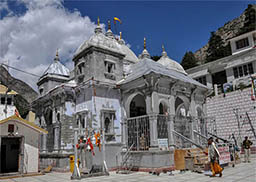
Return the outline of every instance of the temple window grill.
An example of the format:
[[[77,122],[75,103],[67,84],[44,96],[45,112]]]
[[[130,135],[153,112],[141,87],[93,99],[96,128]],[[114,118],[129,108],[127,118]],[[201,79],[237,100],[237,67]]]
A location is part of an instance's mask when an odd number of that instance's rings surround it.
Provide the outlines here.
[[[105,66],[105,72],[110,73],[114,73],[115,68],[115,64],[108,61],[106,61],[104,62]]]
[[[80,63],[78,66],[78,75],[85,73],[84,72],[84,66],[85,64],[84,63]]]
[[[108,61],[104,61],[105,70],[104,71],[105,78],[112,80],[116,80],[115,73],[114,75],[116,67],[115,63]]]

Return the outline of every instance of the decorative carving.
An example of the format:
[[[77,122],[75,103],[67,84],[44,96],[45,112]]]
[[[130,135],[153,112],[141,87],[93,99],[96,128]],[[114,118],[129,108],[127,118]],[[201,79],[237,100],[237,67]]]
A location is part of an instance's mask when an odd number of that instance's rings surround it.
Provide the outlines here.
[[[107,109],[114,109],[113,105],[110,105],[108,101],[107,101],[105,106],[103,103],[102,108]]]
[[[106,78],[112,80],[116,80],[116,78],[114,74],[105,72],[104,74]]]

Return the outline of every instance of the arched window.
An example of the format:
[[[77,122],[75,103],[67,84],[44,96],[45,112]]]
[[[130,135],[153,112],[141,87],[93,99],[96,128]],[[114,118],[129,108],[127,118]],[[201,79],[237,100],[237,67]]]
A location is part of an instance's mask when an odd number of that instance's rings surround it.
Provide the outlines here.
[[[110,133],[110,119],[107,117],[106,117],[104,122],[105,128],[105,133]]]
[[[168,106],[164,105],[166,104],[160,103],[159,106],[159,114],[168,115]]]
[[[139,116],[146,115],[146,105],[144,97],[141,95],[139,94],[135,96],[132,100],[130,104],[130,117],[135,117]]]

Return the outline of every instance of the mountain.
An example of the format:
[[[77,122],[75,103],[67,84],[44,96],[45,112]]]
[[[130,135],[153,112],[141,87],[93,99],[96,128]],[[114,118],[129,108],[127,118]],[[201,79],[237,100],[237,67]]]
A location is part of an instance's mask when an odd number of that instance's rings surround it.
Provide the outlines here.
[[[38,94],[35,90],[32,89],[29,85],[22,81],[11,76],[7,70],[6,69],[6,68],[0,65],[0,82],[7,87],[12,90],[16,91],[18,94],[19,95],[15,96],[15,100],[14,103],[23,118],[26,116],[30,108],[30,103],[37,98]]]
[[[246,17],[246,13],[250,8],[256,9],[256,5],[248,5],[248,8],[238,17],[226,23],[221,27],[217,30],[216,29],[215,34],[220,36],[223,40],[226,46],[228,44],[228,40],[240,34],[241,33],[241,29],[244,28],[245,23],[247,22]],[[194,54],[196,58],[199,62],[199,64],[201,64],[205,62],[207,54],[207,50],[209,46],[209,43],[207,43],[207,44],[195,52]],[[254,19],[253,21],[255,21]]]

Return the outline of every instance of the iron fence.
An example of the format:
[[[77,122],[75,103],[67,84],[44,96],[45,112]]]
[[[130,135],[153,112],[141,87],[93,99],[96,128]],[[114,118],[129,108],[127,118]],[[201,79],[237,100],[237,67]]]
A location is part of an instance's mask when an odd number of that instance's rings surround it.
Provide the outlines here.
[[[164,115],[157,115],[157,124],[158,138],[160,139],[164,138],[168,138],[168,125],[167,127],[168,116]]]
[[[127,121],[128,133],[128,147],[131,147],[133,144],[134,142],[134,146],[130,149],[133,150],[148,150],[150,146],[150,129],[149,120],[149,116],[145,115],[147,116],[142,116],[131,118],[130,117]]]

